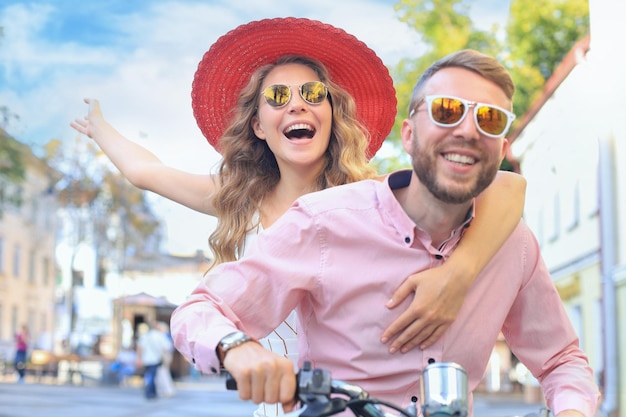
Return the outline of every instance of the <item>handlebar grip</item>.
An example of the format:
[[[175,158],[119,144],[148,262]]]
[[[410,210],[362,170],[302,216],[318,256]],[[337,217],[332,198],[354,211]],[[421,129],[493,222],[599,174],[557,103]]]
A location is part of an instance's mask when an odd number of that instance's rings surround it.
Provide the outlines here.
[[[236,391],[238,389],[236,380],[234,379],[230,373],[226,372],[225,371],[226,376],[226,380],[225,382],[227,391],[228,390],[232,390]]]

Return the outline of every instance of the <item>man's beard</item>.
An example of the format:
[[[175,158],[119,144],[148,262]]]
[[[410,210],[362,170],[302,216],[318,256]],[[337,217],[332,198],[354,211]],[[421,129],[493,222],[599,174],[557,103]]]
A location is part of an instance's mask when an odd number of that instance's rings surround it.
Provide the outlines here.
[[[413,139],[413,144],[411,152],[413,169],[422,184],[427,187],[431,194],[444,203],[455,204],[459,204],[467,202],[478,195],[491,184],[499,168],[499,160],[495,160],[488,165],[483,166],[476,181],[471,188],[465,187],[446,187],[437,182],[436,155],[421,151],[416,133]]]

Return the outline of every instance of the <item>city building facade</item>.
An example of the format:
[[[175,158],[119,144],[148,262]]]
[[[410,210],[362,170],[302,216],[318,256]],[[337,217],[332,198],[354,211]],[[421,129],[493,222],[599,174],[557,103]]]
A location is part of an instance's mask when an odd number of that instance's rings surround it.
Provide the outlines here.
[[[57,274],[55,255],[57,223],[56,211],[57,205],[52,188],[53,173],[46,163],[32,154],[28,147],[19,144],[25,169],[25,179],[21,181],[12,180],[5,176],[0,176],[0,358],[0,362],[7,363],[12,362],[15,346],[14,335],[24,324],[28,327],[30,338],[29,349],[51,350],[53,344],[55,295]],[[0,129],[0,141],[14,141]]]
[[[624,6],[620,1],[590,1],[591,35],[574,46],[546,85],[542,96],[523,117],[518,128],[508,137],[512,141],[511,156],[519,162],[519,169],[528,181],[524,218],[538,238],[544,258],[580,338],[581,345],[588,355],[603,393],[601,411],[603,415],[617,415],[626,407],[626,353],[620,347],[626,346],[626,221],[626,128],[622,120],[624,107],[622,98],[626,92],[626,83],[620,74],[626,73],[626,59],[614,49],[614,38],[626,35],[623,25],[618,22],[616,10]]]

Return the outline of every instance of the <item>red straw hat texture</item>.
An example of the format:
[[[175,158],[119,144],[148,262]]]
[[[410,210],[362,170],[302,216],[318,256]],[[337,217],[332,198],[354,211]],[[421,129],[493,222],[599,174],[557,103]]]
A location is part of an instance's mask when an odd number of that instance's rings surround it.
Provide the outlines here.
[[[204,55],[196,71],[192,87],[192,107],[198,126],[211,145],[219,151],[219,141],[229,121],[230,113],[236,105],[238,95],[248,82],[253,72],[260,67],[273,62],[285,55],[299,55],[317,59],[327,67],[332,80],[352,95],[357,105],[357,117],[368,130],[371,137],[368,152],[371,158],[381,146],[393,126],[397,109],[397,104],[393,82],[388,70],[377,55],[365,44],[343,30],[315,20],[289,17],[259,20],[239,26],[218,39]]]

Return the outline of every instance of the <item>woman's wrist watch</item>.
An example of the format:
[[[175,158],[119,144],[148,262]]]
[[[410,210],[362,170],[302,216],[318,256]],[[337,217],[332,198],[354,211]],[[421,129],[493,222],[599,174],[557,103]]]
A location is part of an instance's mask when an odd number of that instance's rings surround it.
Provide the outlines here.
[[[258,342],[250,337],[243,332],[239,331],[235,332],[231,333],[221,339],[216,348],[216,353],[221,364],[223,367],[223,362],[229,350],[248,342]]]

